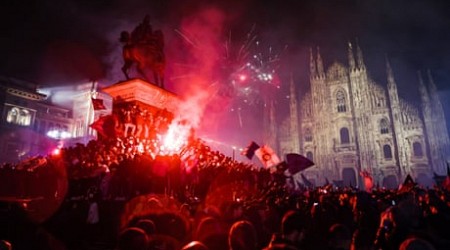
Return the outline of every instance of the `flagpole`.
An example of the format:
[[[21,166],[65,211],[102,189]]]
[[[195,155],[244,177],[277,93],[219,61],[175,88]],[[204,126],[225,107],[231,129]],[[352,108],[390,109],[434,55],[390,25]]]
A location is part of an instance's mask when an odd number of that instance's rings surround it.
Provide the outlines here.
[[[235,152],[236,148],[234,145],[232,148],[232,160],[235,161]]]

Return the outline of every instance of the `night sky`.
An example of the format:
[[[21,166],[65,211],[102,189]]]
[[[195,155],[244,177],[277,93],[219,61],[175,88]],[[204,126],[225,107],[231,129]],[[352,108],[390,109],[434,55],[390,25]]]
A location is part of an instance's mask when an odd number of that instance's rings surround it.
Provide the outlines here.
[[[121,31],[126,30],[130,31],[149,13],[154,29],[163,29],[167,61],[166,81],[168,90],[185,92],[189,79],[180,83],[177,79],[182,76],[178,68],[181,63],[191,63],[192,56],[198,62],[211,56],[199,56],[197,51],[180,47],[184,40],[175,31],[189,25],[198,27],[196,36],[205,47],[215,43],[222,44],[230,33],[235,40],[243,39],[253,25],[264,49],[270,46],[281,55],[278,71],[282,87],[278,91],[281,107],[290,74],[294,75],[300,96],[308,89],[309,48],[319,46],[325,66],[337,61],[347,64],[346,58],[347,42],[359,40],[371,77],[382,86],[386,85],[385,54],[389,57],[402,97],[413,102],[418,98],[416,70],[431,70],[445,107],[450,106],[450,17],[448,1],[410,0],[362,0],[346,1],[312,0],[305,1],[295,0],[256,1],[252,0],[209,1],[193,0],[186,1],[164,0],[145,1],[95,0],[39,0],[19,1],[7,0],[0,3],[1,56],[0,74],[32,81],[44,86],[69,85],[93,80],[97,80],[102,87],[125,79],[120,71],[121,63],[121,45],[118,39]],[[194,72],[206,74],[210,72],[198,68],[209,66],[202,61]],[[239,143],[252,139],[241,136],[230,140]],[[257,121],[248,121],[248,127],[252,127]],[[448,108],[446,116],[450,117]]]

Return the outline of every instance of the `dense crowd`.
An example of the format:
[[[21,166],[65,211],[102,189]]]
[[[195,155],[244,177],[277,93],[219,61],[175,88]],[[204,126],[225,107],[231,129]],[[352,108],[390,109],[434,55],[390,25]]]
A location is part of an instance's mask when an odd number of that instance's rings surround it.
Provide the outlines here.
[[[2,202],[2,208],[0,238],[11,243],[14,249],[263,249],[450,249],[450,237],[445,229],[450,222],[450,199],[448,190],[438,187],[427,189],[414,185],[399,190],[375,189],[370,193],[349,187],[341,188],[331,185],[312,188],[296,188],[288,181],[282,169],[272,171],[236,161],[209,147],[200,140],[191,138],[178,154],[158,154],[155,150],[155,141],[146,138],[126,137],[119,139],[97,140],[62,149],[59,154],[31,158],[19,164],[3,164],[0,169],[2,196],[12,195],[25,200],[20,202]],[[50,206],[55,208],[46,213],[32,211]]]

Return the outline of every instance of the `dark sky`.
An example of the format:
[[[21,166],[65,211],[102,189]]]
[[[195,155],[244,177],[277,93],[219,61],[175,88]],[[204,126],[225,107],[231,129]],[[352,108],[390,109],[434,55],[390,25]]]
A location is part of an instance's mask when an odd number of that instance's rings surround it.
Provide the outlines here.
[[[351,1],[313,0],[272,0],[268,1],[246,0],[213,1],[191,0],[187,1],[163,0],[128,0],[34,0],[22,1],[6,0],[0,2],[0,54],[2,58],[0,65],[0,74],[29,80],[44,85],[72,84],[94,79],[103,87],[124,79],[119,70],[121,63],[121,47],[118,38],[121,31],[130,30],[138,24],[146,14],[150,14],[152,26],[163,30],[166,41],[168,68],[166,80],[169,89],[177,89],[175,65],[181,60],[184,50],[178,47],[181,38],[175,31],[208,8],[216,9],[214,16],[207,16],[205,33],[218,32],[219,40],[231,32],[234,37],[243,37],[253,24],[261,42],[276,49],[287,47],[280,55],[282,59],[278,73],[284,84],[292,72],[301,91],[308,88],[308,68],[309,48],[319,46],[326,66],[337,60],[345,64],[347,41],[359,41],[372,77],[381,85],[385,85],[385,53],[389,57],[403,98],[417,99],[417,82],[416,71],[429,69],[433,72],[438,89],[447,100],[450,92],[450,10],[447,1],[413,0],[355,0]],[[450,106],[449,101],[444,101],[444,106]],[[208,24],[208,18],[216,20]],[[282,84],[282,90],[287,86]]]
[[[450,61],[450,17],[447,1],[411,0],[368,0],[340,1],[318,0],[300,1],[296,0],[270,1],[241,0],[237,1],[207,1],[193,0],[189,1],[161,0],[148,1],[140,0],[123,1],[117,0],[46,0],[10,1],[6,0],[1,3],[1,53],[3,59],[0,65],[0,73],[24,78],[44,84],[53,78],[41,71],[64,61],[65,65],[62,79],[87,78],[103,79],[107,76],[109,67],[107,58],[115,54],[121,54],[118,39],[121,30],[133,28],[146,14],[150,14],[153,25],[164,29],[167,37],[174,38],[173,30],[179,28],[183,18],[194,14],[206,6],[216,6],[223,11],[227,19],[223,24],[223,31],[232,30],[238,34],[254,24],[263,41],[275,47],[289,46],[290,60],[303,61],[304,58],[290,58],[302,56],[309,47],[321,46],[325,64],[345,58],[346,42],[358,39],[363,50],[368,64],[373,64],[372,71],[384,71],[383,62],[385,52],[391,58],[394,69],[408,68],[415,70],[429,68],[437,73],[438,77],[447,77]],[[296,67],[297,75],[303,74],[305,69]],[[440,87],[446,88],[439,80]]]

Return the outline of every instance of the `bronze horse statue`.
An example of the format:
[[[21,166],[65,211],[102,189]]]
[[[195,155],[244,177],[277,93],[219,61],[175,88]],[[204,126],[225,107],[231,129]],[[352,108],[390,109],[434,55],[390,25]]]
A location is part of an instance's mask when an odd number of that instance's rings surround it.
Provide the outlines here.
[[[129,72],[130,68],[134,65],[136,65],[136,69],[139,74],[148,80],[147,73],[148,75],[148,70],[152,71],[155,84],[164,89],[164,81],[165,59],[163,48],[163,33],[158,29],[145,39],[141,39],[140,41],[132,41],[134,40],[126,30],[121,33],[120,41],[124,44],[122,53],[123,55],[124,63],[122,70],[127,80],[130,79]]]

